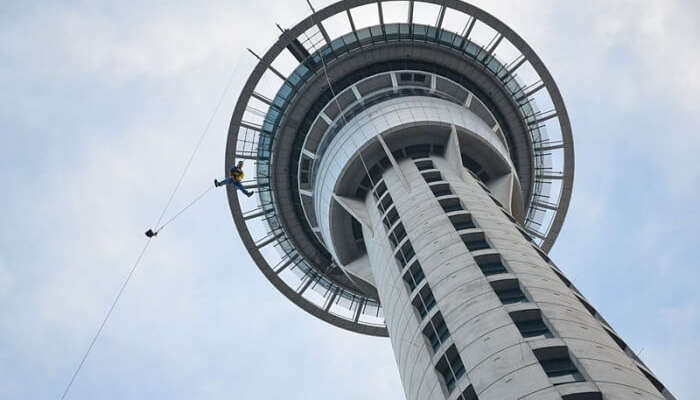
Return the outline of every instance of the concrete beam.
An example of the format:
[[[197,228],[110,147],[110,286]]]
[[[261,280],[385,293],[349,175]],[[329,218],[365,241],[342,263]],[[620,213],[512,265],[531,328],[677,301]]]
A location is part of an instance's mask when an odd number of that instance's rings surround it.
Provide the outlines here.
[[[352,216],[356,219],[364,226],[373,234],[373,232],[365,204],[363,202],[347,197],[334,194],[333,193],[333,197],[339,205],[340,205]]]
[[[445,147],[445,157],[448,163],[463,182],[465,181],[465,176],[466,172],[463,166],[460,146],[459,139],[455,125],[452,125],[452,129]]]
[[[411,190],[409,183],[404,174],[390,150],[384,140],[381,134],[377,136],[377,138],[391,163],[394,169],[397,171],[400,178],[407,191]]]

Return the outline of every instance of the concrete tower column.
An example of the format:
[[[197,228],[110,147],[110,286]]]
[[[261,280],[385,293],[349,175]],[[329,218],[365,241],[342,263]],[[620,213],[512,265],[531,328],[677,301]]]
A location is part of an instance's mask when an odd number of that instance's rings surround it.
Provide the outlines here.
[[[407,399],[441,399],[475,395],[481,400],[587,398],[627,398],[662,399],[649,382],[635,367],[633,361],[615,343],[600,322],[590,314],[579,295],[567,286],[553,265],[534,248],[525,234],[478,180],[460,167],[456,169],[444,157],[432,156],[428,158],[402,160],[398,164],[401,174],[394,168],[387,169],[365,202],[372,229],[364,228],[368,255],[375,283],[385,311],[386,322]],[[524,337],[516,322],[527,328],[537,326],[532,337]]]

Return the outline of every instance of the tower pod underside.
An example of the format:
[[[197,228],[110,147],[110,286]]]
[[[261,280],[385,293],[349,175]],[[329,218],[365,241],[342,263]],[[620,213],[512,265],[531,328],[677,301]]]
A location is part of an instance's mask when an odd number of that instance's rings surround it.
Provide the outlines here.
[[[384,2],[361,0],[337,2],[313,14],[289,30],[263,55],[242,90],[230,123],[225,165],[248,159],[247,169],[256,175],[243,184],[258,191],[257,199],[239,197],[235,189],[227,188],[231,211],[242,240],[262,272],[286,296],[308,312],[339,327],[371,335],[388,335],[374,284],[362,263],[365,239],[361,227],[361,216],[353,215],[351,203],[371,194],[384,169],[392,167],[391,159],[416,158],[431,154],[444,157],[451,138],[456,138],[461,165],[473,174],[543,251],[549,252],[561,228],[571,196],[574,162],[570,122],[558,88],[540,59],[516,33],[485,11],[460,1]],[[337,139],[344,134],[357,138],[372,131],[374,135],[360,140],[340,166]],[[412,11],[420,5],[435,12],[430,17]],[[393,6],[406,5],[407,14],[392,14]],[[374,125],[357,128],[359,117]],[[414,101],[413,113],[400,104]],[[398,121],[390,118],[408,113],[410,117]],[[371,115],[384,112],[383,120]]]

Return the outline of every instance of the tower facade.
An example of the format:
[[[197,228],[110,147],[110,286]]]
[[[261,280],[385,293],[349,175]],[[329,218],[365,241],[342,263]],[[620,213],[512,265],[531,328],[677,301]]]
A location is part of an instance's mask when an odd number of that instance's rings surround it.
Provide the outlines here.
[[[228,188],[229,204],[241,238],[262,272],[285,296],[311,314],[346,330],[390,338],[407,399],[675,399],[547,256],[563,224],[571,193],[574,159],[570,122],[558,88],[540,59],[518,35],[490,14],[458,0],[396,1],[345,0],[319,10],[289,30],[261,57],[246,83],[232,115],[226,154],[226,166],[244,158],[256,176],[243,184],[258,191],[254,198],[239,197],[235,189]]]

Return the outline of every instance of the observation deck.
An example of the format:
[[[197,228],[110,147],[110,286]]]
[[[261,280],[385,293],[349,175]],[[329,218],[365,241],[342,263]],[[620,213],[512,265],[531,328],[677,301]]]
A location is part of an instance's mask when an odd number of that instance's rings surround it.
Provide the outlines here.
[[[495,153],[480,152],[462,157],[462,163],[487,187],[508,170],[514,172],[517,204],[509,204],[513,216],[545,253],[550,250],[560,231],[570,200],[574,166],[573,143],[568,115],[557,86],[541,60],[518,35],[495,17],[469,4],[454,0],[396,1],[345,0],[321,9],[283,33],[278,41],[261,57],[242,90],[230,123],[226,153],[226,167],[241,159],[249,160],[246,169],[253,178],[243,184],[258,191],[254,198],[239,197],[234,188],[227,187],[231,211],[240,236],[261,271],[285,296],[310,313],[334,325],[360,333],[386,337],[387,332],[376,290],[368,279],[353,274],[347,265],[363,251],[363,237],[358,222],[337,229],[349,239],[351,251],[339,254],[322,231],[332,212],[317,206],[322,191],[318,183],[321,166],[339,155],[331,145],[338,135],[377,106],[420,99],[416,110],[437,102],[475,116],[491,130],[488,139]],[[404,143],[388,143],[396,157],[413,158],[443,152],[452,119],[424,114],[435,127],[435,135],[417,134]],[[368,164],[364,166],[365,176],[343,178],[343,195],[362,199],[367,195],[382,170],[382,159],[366,147]],[[339,190],[323,193],[327,202]]]

